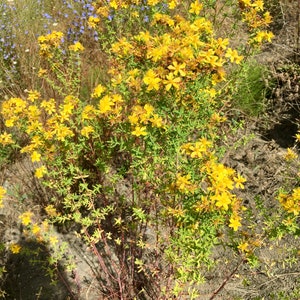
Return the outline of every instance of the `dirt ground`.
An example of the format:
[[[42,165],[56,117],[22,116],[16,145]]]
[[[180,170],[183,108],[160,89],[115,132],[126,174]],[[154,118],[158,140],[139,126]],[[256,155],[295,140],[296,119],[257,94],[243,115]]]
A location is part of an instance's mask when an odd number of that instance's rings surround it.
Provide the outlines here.
[[[298,184],[294,179],[299,170],[299,160],[287,166],[283,158],[288,147],[298,148],[295,143],[295,135],[298,129],[300,109],[299,87],[300,83],[300,60],[298,23],[298,1],[275,1],[269,9],[278,15],[272,29],[276,36],[273,44],[268,46],[256,59],[263,64],[267,65],[271,71],[269,81],[276,82],[270,91],[266,112],[258,117],[251,117],[239,112],[234,116],[244,120],[244,126],[223,140],[230,146],[222,162],[235,169],[247,178],[246,188],[239,196],[243,199],[244,205],[252,209],[256,217],[251,219],[256,225],[253,234],[259,233],[259,223],[263,221],[262,216],[256,207],[259,200],[271,215],[278,205],[276,193],[280,187],[286,183],[287,177],[291,187]],[[15,255],[6,253],[0,257],[0,265],[5,265],[7,272],[0,281],[0,285],[7,293],[4,299],[30,300],[35,299],[51,300],[76,299],[90,300],[99,298],[93,272],[93,260],[72,234],[58,237],[69,244],[69,251],[80,265],[78,275],[82,286],[76,296],[70,290],[76,290],[79,286],[73,285],[75,280],[61,270],[61,275],[56,286],[51,284],[51,278],[46,273],[45,258],[50,254],[48,248],[25,239],[18,217],[19,213],[29,202],[33,191],[38,194],[43,192],[38,185],[34,185],[32,168],[27,160],[18,162],[0,174],[0,183],[11,191],[4,201],[4,206],[0,211],[0,236],[6,245],[16,241],[32,251],[29,255]],[[288,235],[279,241],[271,241],[264,243],[256,254],[259,259],[258,267],[251,268],[232,250],[221,245],[214,250],[215,267],[205,272],[206,283],[202,285],[200,300],[213,299],[223,300],[278,299],[300,300],[300,265],[294,254],[286,249],[300,249],[300,240]],[[66,280],[71,286],[67,289]]]

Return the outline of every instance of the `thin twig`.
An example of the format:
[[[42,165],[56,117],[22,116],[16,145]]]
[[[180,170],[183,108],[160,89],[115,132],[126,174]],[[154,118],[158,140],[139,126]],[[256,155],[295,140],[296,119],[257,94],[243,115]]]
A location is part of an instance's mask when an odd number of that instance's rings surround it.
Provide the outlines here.
[[[260,288],[265,285],[268,284],[269,286],[270,282],[271,282],[275,281],[281,277],[292,276],[299,276],[300,274],[300,272],[290,272],[288,273],[278,274],[274,276],[275,277],[265,282],[258,286],[258,288]]]
[[[220,286],[220,287],[215,290],[212,295],[209,299],[209,300],[213,300],[218,294],[225,286],[227,283],[233,276],[237,271],[238,269],[245,261],[246,260],[242,259],[229,275],[225,278],[223,282]]]

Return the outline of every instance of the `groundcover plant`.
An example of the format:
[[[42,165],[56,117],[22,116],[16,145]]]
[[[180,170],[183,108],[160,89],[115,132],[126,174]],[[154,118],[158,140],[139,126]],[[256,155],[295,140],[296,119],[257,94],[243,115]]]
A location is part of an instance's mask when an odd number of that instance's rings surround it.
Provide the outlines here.
[[[254,249],[260,246],[260,240],[246,240],[241,230],[246,209],[236,192],[244,187],[246,178],[221,162],[225,148],[218,146],[223,137],[220,129],[226,121],[226,107],[235,84],[231,76],[232,71],[243,73],[245,61],[258,51],[263,43],[272,41],[273,35],[268,29],[271,19],[261,0],[219,1],[141,0],[79,1],[48,2],[40,1],[34,18],[20,19],[30,25],[36,21],[40,25],[25,34],[33,45],[29,50],[36,58],[26,62],[23,43],[29,43],[24,33],[21,40],[15,39],[22,34],[5,16],[12,18],[18,14],[18,3],[1,3],[3,29],[7,35],[0,40],[1,58],[4,72],[1,79],[6,86],[1,106],[3,124],[0,139],[2,155],[9,158],[12,152],[20,157],[30,157],[36,180],[43,188],[44,193],[39,202],[39,217],[29,208],[18,216],[28,238],[51,248],[48,269],[54,280],[63,265],[64,269],[75,274],[77,266],[71,257],[64,257],[67,245],[58,240],[53,228],[64,226],[65,230],[74,232],[95,257],[97,263],[93,275],[97,282],[99,299],[164,299],[177,298],[200,299],[200,285],[204,280],[202,271],[212,265],[211,254],[212,248],[228,235],[227,243],[246,262],[253,262]],[[278,201],[286,211],[287,225],[283,232],[295,225],[299,209],[299,187],[290,193],[280,192]],[[17,243],[10,245],[11,253],[18,255],[27,250]],[[0,200],[9,191],[0,187]],[[21,79],[22,88],[13,88]],[[76,290],[69,293],[76,299]],[[33,16],[33,9],[26,14]]]

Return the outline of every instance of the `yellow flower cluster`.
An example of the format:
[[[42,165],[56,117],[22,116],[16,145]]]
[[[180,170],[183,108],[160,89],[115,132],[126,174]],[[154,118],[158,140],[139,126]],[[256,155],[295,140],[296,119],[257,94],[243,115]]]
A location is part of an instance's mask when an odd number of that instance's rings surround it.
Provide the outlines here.
[[[213,203],[218,207],[225,210],[228,210],[228,205],[234,200],[234,196],[230,192],[234,187],[235,183],[233,177],[235,173],[233,169],[226,167],[222,164],[216,162],[212,160],[207,163],[202,169],[204,171],[208,174],[210,186],[207,189],[210,193],[211,200],[213,200]]]
[[[201,169],[208,174],[208,185],[207,190],[208,194],[207,196],[210,200],[210,209],[214,209],[213,207],[226,211],[231,207],[232,213],[229,222],[230,222],[229,227],[232,227],[236,231],[241,225],[241,217],[237,214],[241,208],[240,201],[232,192],[233,188],[243,189],[244,187],[243,183],[247,180],[240,175],[236,175],[236,172],[232,169],[212,160],[205,165],[205,167]]]
[[[27,102],[24,100],[20,98],[11,98],[7,101],[2,102],[2,113],[5,117],[5,126],[8,127],[12,127],[16,124],[20,117],[24,116],[24,111],[27,107]]]
[[[109,94],[104,96],[100,99],[98,106],[98,110],[100,114],[107,115],[108,113],[112,114],[116,116],[122,111],[122,108],[121,103],[125,102],[120,94]]]
[[[192,158],[200,158],[200,159],[207,156],[208,153],[209,155],[209,148],[211,148],[213,143],[205,138],[201,138],[200,140],[194,143],[188,143],[181,146],[182,153],[187,155],[191,157]]]
[[[122,105],[124,101],[123,97],[119,94],[115,93],[108,93],[104,95],[102,94],[107,90],[103,85],[99,84],[94,89],[91,95],[91,98],[99,99],[98,108],[92,105],[86,105],[82,112],[82,120],[90,120],[98,116],[104,117],[108,117],[111,123],[116,123],[121,116],[121,113],[123,108]],[[91,127],[87,127],[84,131],[91,132]]]
[[[49,224],[48,220],[41,222],[34,222],[35,216],[31,211],[27,211],[19,216],[20,221],[25,227],[24,231],[24,235],[29,238],[34,238],[40,243],[44,242],[48,243],[52,247],[56,247],[58,243],[58,239],[56,235],[52,231],[52,229]],[[45,209],[49,216],[57,216],[58,214],[53,206],[54,205],[48,205]],[[11,246],[11,251],[14,253],[19,253],[21,247],[16,244]]]
[[[115,10],[121,9],[125,9],[129,7],[130,6],[137,6],[145,3],[141,0],[112,0],[108,2],[108,7]],[[165,2],[167,2],[168,6],[171,9],[173,9],[181,2],[183,1],[179,0],[169,0]],[[147,5],[152,6],[154,6],[162,2],[161,0],[148,0],[147,3]],[[105,7],[106,6],[96,6],[101,13]],[[99,13],[98,10],[97,13]]]
[[[46,35],[42,35],[38,37],[38,42],[40,49],[40,54],[41,56],[52,57],[52,53],[53,49],[58,48],[62,43],[64,35],[62,32],[56,31],[52,31],[52,32]]]
[[[243,239],[238,245],[237,249],[242,253],[247,256],[252,254],[256,248],[260,247],[263,243],[261,236],[257,235],[250,238]]]
[[[59,101],[52,98],[48,99],[43,99],[38,91],[32,90],[28,91],[28,95],[25,99],[19,98],[11,98],[3,102],[1,108],[1,114],[5,122],[6,127],[15,127],[25,133],[29,136],[29,143],[21,148],[21,153],[27,153],[31,158],[32,162],[38,163],[42,161],[45,163],[55,160],[55,153],[59,153],[59,147],[63,147],[64,143],[76,137],[89,138],[95,132],[94,123],[102,118],[106,118],[111,125],[115,124],[122,118],[121,113],[124,101],[122,96],[117,93],[105,93],[106,89],[100,84],[96,86],[91,95],[93,104],[84,104],[77,98],[71,95],[65,97]],[[147,105],[140,109],[136,106],[131,117],[132,125],[134,117],[138,118],[134,125],[151,123],[154,127],[162,127],[163,123],[161,118],[153,112],[154,108]],[[4,132],[0,136],[0,143],[5,146],[14,143],[11,133]],[[38,168],[35,171],[35,177],[40,178],[47,174],[47,166],[39,164]]]
[[[151,124],[152,127],[160,128],[164,128],[164,123],[162,118],[154,112],[154,108],[153,106],[149,104],[145,104],[144,106],[138,105],[134,105],[131,113],[128,117],[128,119],[131,125],[134,126],[134,131],[133,129],[132,134],[138,137],[147,135],[146,126],[147,124]]]
[[[100,22],[100,18],[99,17],[91,16],[90,16],[88,20],[88,26],[92,28],[96,28],[96,25]]]
[[[83,45],[79,42],[78,41],[76,42],[72,45],[71,45],[68,47],[70,51],[76,52],[80,52],[84,51],[84,49]]]
[[[263,0],[239,0],[240,6],[242,12],[243,20],[248,26],[252,35],[250,43],[254,43],[260,45],[264,42],[270,42],[274,36],[272,32],[264,30],[260,30],[263,28],[268,27],[271,22],[272,22],[272,18],[269,12],[264,12],[264,4]]]
[[[300,211],[300,188],[295,188],[290,195],[282,192],[280,192],[278,198],[280,203],[285,210],[289,213],[291,213],[295,215],[299,215]]]
[[[200,140],[193,143],[187,143],[181,146],[181,152],[189,157],[193,159],[201,159],[202,161],[199,172],[203,175],[203,185],[196,187],[195,185],[191,180],[191,174],[186,175],[178,174],[172,187],[182,193],[193,193],[198,190],[202,194],[197,202],[193,206],[196,212],[211,211],[219,211],[225,213],[229,213],[229,225],[235,232],[240,227],[242,218],[239,214],[240,210],[243,209],[240,201],[233,192],[236,189],[244,189],[245,178],[238,174],[232,169],[217,162],[212,150],[213,143],[205,138],[201,138]]]
[[[196,78],[200,74],[211,75],[212,84],[215,84],[225,79],[225,72],[223,66],[228,62],[239,64],[243,58],[237,51],[228,47],[228,39],[214,38],[213,27],[210,21],[204,18],[199,16],[202,6],[197,0],[190,5],[190,12],[197,16],[191,20],[189,20],[180,15],[176,15],[172,16],[158,12],[154,14],[151,24],[152,28],[158,28],[151,35],[149,31],[142,31],[132,37],[128,38],[123,37],[117,42],[112,45],[111,50],[117,57],[119,69],[122,69],[121,59],[125,61],[129,57],[133,57],[137,61],[147,61],[152,63],[153,67],[150,67],[139,74],[147,92],[157,91],[161,90],[170,91],[184,89],[185,84]],[[161,27],[165,27],[165,33],[162,33]],[[134,77],[138,83],[137,76]]]
[[[176,180],[174,185],[172,187],[177,189],[180,192],[184,194],[187,194],[195,192],[196,188],[197,188],[196,185],[191,182],[191,174],[183,175],[180,173],[179,172],[176,176]]]

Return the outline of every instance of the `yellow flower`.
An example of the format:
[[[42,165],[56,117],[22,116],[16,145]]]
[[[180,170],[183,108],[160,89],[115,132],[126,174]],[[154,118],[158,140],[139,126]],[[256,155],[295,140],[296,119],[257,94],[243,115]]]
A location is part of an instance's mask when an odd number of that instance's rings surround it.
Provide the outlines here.
[[[35,170],[35,177],[38,178],[42,178],[47,172],[47,170],[45,166],[42,166],[38,168]]]
[[[295,200],[299,201],[300,199],[300,188],[298,187],[297,189],[296,187],[293,191],[292,195]]]
[[[232,48],[228,48],[226,53],[225,56],[226,57],[230,59],[231,63],[236,62],[234,63],[239,64],[243,58],[243,56],[239,56],[237,51],[235,50],[230,49]]]
[[[180,172],[178,175],[177,173],[175,185],[178,190],[183,193],[192,193],[195,191],[195,187],[190,180],[191,179],[191,175],[189,174],[185,175],[181,175]]]
[[[77,52],[84,51],[84,49],[83,45],[79,42],[78,41],[76,42],[72,45],[69,46],[69,50],[72,51]]]
[[[137,41],[141,41],[146,43],[150,41],[151,37],[150,33],[148,32],[150,31],[145,31],[147,32],[139,32],[139,34],[135,36],[135,38]]]
[[[169,0],[168,3],[169,9],[171,9],[171,10],[176,8],[177,4],[177,1],[175,0]]]
[[[257,31],[255,38],[254,36],[253,41],[259,43],[259,44],[265,41],[270,42],[271,42],[271,41],[274,36],[274,34],[272,32],[268,31],[259,31],[258,33]]]
[[[31,155],[31,158],[32,162],[39,162],[41,159],[41,154],[39,152],[35,151],[33,151]],[[32,149],[34,148],[32,144]]]
[[[148,50],[147,54],[147,58],[153,58],[151,59],[155,62],[159,61],[162,57],[168,54],[169,48],[166,44],[162,44],[164,45],[158,45],[157,47],[153,47]]]
[[[67,137],[71,137],[75,135],[74,134],[68,127],[61,124],[55,124],[54,128],[54,132],[56,135],[57,140],[61,141],[65,141],[66,136]]]
[[[6,195],[6,190],[1,186],[0,187],[0,208],[4,207],[3,206],[3,200],[5,193]]]
[[[10,117],[14,117],[17,112],[18,114],[23,112],[26,111],[27,102],[24,100],[20,98],[10,98],[10,99],[2,103],[2,113],[6,118]]]
[[[15,143],[14,142],[12,138],[12,135],[6,132],[5,132],[1,134],[0,137],[0,144],[4,145],[3,146],[11,144]]]
[[[9,128],[9,127],[13,127],[15,124],[15,123],[18,119],[15,117],[11,117],[13,118],[10,118],[6,120],[5,121],[5,126]]]
[[[97,14],[106,18],[109,16],[110,7],[108,6],[103,6],[99,8],[96,10],[96,12]]]
[[[83,110],[82,113],[82,117],[81,115],[82,120],[90,120],[95,116],[96,108],[92,105],[86,105]]]
[[[32,162],[39,162],[41,159],[41,154],[36,151],[33,151],[32,155],[31,153],[31,158]]]
[[[125,56],[129,54],[131,54],[132,50],[134,49],[132,45],[131,46],[130,41],[129,43],[125,37],[120,39],[119,40],[119,41],[115,43],[112,44],[111,49],[114,53],[118,54],[119,57]]]
[[[298,156],[291,148],[287,148],[287,151],[284,157],[285,160],[287,161],[291,161],[297,158]]]
[[[153,114],[152,118],[150,118],[150,123],[151,121],[152,125],[158,128],[159,128],[163,126],[163,119],[159,116],[157,114]]]
[[[34,223],[31,230],[34,235],[38,235],[40,233],[41,229],[38,224],[35,223],[35,225]]]
[[[35,90],[33,91],[34,90],[30,90],[29,92],[28,90],[28,95],[27,100],[31,101],[32,102],[33,102],[38,99],[39,99],[40,95],[41,96],[39,92]]]
[[[219,38],[216,40],[218,47],[219,47],[223,50],[225,50],[229,43],[229,39],[228,38],[222,39],[223,38]]]
[[[31,140],[32,148],[33,149],[39,148],[39,147],[43,145],[43,143],[40,137],[38,136],[33,136]]]
[[[99,84],[95,87],[95,88],[92,94],[91,95],[92,98],[96,98],[101,96],[106,89],[103,85]]]
[[[270,11],[269,13],[268,11],[264,13],[264,21],[266,25],[270,24],[272,21],[272,16],[270,15]]]
[[[45,69],[40,68],[38,72],[38,77],[42,77],[47,74],[47,70]]]
[[[251,4],[252,6],[251,0],[240,0],[240,3],[244,5],[242,6],[251,7]]]
[[[210,175],[211,184],[212,186],[208,189],[213,191],[219,196],[215,199],[221,200],[217,198],[223,193],[221,192],[227,192],[228,190],[232,190],[234,187],[234,181],[231,179],[235,172],[233,169],[226,167],[222,164],[216,163],[213,161],[208,165],[206,166],[208,174]]]
[[[162,79],[158,78],[156,73],[151,69],[147,71],[143,79],[143,81],[148,87],[147,86],[147,91],[149,91],[154,90],[152,89],[158,90],[160,86],[159,84],[161,80]]]
[[[91,126],[86,126],[81,129],[81,134],[86,137],[88,138],[90,134],[94,132],[94,128]]]
[[[257,0],[250,6],[254,7],[257,11],[262,11],[264,6],[264,4],[263,0]]]
[[[58,242],[58,238],[55,236],[50,236],[49,238],[49,242],[51,246],[55,246]]]
[[[139,121],[139,116],[137,114],[133,113],[133,114],[128,116],[128,119],[131,125],[136,125]]]
[[[299,215],[300,211],[300,209],[299,200],[292,197],[287,196],[284,200],[279,199],[279,200],[281,204],[287,212],[292,213],[296,216]]]
[[[100,22],[100,18],[92,16],[90,16],[88,20],[88,26],[92,28],[96,28],[96,25]]]
[[[21,221],[21,222],[24,226],[28,226],[30,223],[31,225],[33,213],[29,211],[28,211],[19,216],[19,218]]]
[[[224,122],[228,119],[224,116],[222,116],[218,113],[213,113],[210,119],[210,121],[214,124],[218,124],[222,122]]]
[[[235,230],[236,232],[241,225],[241,217],[237,216],[238,215],[235,215],[231,216],[231,217],[229,221],[230,222],[229,227],[233,228],[234,232]]]
[[[148,5],[153,6],[159,3],[161,1],[159,0],[148,0],[147,3]]]
[[[134,135],[139,137],[140,136],[146,136],[147,134],[146,128],[145,126],[141,127],[140,126],[136,126],[134,130],[131,133]]]
[[[53,57],[53,54],[51,53],[53,50],[53,48],[56,48],[60,46],[60,45],[63,41],[63,34],[62,32],[54,31],[44,36],[40,36],[38,39],[38,43],[40,48],[40,55],[45,56],[51,58]]]
[[[26,133],[31,134],[29,133],[34,133],[39,131],[42,130],[43,124],[38,121],[34,120],[30,120],[27,126]]]
[[[102,114],[106,113],[112,110],[112,107],[114,104],[111,98],[107,95],[105,96],[100,100],[99,105],[99,112]]]
[[[216,201],[216,206],[227,211],[228,209],[228,205],[232,202],[231,195],[227,192],[221,192],[223,193],[219,193],[211,197],[212,199]]]
[[[52,217],[57,216],[58,214],[55,207],[52,205],[47,205],[49,206],[45,207],[45,210],[48,215]]]
[[[246,182],[246,179],[239,174],[238,175],[238,176],[233,178],[235,183],[235,187],[237,188],[244,189],[244,187],[243,183]]]
[[[223,59],[222,61],[215,53],[212,49],[207,50],[209,51],[203,52],[202,56],[204,57],[206,63],[211,65],[211,67],[222,67],[223,63]]]
[[[118,9],[118,4],[116,0],[112,0],[109,2],[109,6],[115,9]]]
[[[175,77],[174,79],[174,73],[170,73],[166,76],[166,81],[165,79],[163,83],[165,84],[165,88],[168,92],[172,87],[172,85],[175,89],[179,89],[179,83],[181,82],[181,78],[179,77]]]
[[[245,243],[242,243],[238,245],[238,249],[242,251],[243,252],[249,252],[249,243],[247,242],[243,242]]]
[[[131,14],[132,17],[134,18],[138,18],[139,16],[139,15],[138,11],[133,11]]]
[[[120,103],[124,102],[124,101],[121,95],[119,94],[113,94],[112,97],[112,101],[115,103]]]
[[[194,1],[196,2],[191,3],[190,7],[189,12],[193,14],[199,15],[201,10],[202,10],[203,7],[202,2],[201,4],[199,0]]]
[[[189,151],[185,151],[193,158],[202,158],[204,153],[208,152],[207,151],[207,148],[209,148],[212,146],[212,142],[207,140],[206,138],[201,138],[198,142],[192,143],[194,144],[190,143],[188,145],[188,149],[187,147],[186,149],[187,145],[182,148]]]
[[[10,249],[13,254],[18,254],[20,252],[21,248],[22,247],[18,244],[12,244],[11,246],[10,244]]]
[[[178,55],[179,53],[179,55],[183,60],[192,59],[194,58],[194,52],[191,46],[187,46],[185,47],[184,47],[180,49]]]
[[[30,105],[29,107],[28,105],[28,112],[27,112],[30,119],[30,121],[34,121],[38,120],[39,117],[41,113],[38,106],[34,105]]]
[[[55,99],[52,98],[47,101],[48,100],[43,100],[41,104],[41,107],[44,108],[45,111],[50,115],[56,111],[56,106]]]
[[[183,63],[179,65],[176,60],[175,62],[174,60],[173,64],[168,66],[169,71],[170,70],[173,70],[174,75],[178,75],[178,74],[183,77],[186,76],[186,72],[184,70],[186,66],[186,65],[187,64]]]
[[[145,104],[144,107],[145,112],[146,110],[146,114],[144,114],[148,117],[149,117],[153,114],[154,110],[154,107],[150,104]]]

